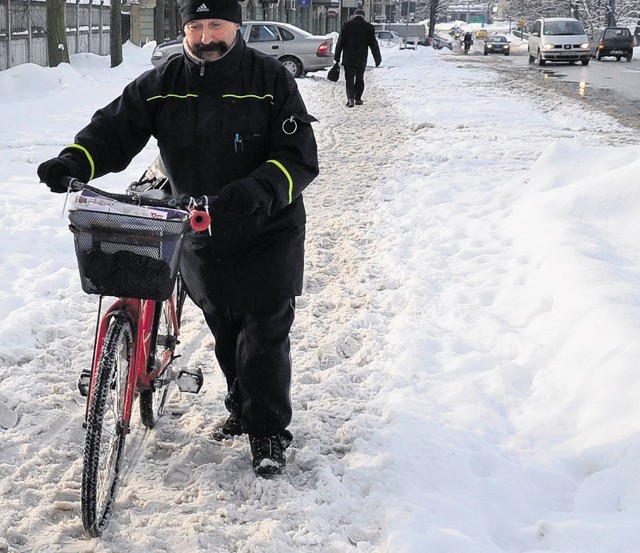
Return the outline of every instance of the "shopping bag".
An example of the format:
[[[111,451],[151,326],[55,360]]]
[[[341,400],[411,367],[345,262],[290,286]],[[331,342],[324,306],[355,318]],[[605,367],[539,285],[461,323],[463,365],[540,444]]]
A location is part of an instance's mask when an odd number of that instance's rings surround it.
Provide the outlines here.
[[[327,75],[327,79],[333,82],[337,82],[339,78],[340,72],[340,68],[339,64],[336,63],[329,71]]]

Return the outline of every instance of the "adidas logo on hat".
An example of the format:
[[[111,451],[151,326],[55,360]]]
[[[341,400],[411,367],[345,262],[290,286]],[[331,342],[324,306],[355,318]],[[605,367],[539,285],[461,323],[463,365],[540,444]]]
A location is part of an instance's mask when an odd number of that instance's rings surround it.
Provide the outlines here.
[[[208,19],[219,19],[239,24],[242,24],[242,7],[239,0],[177,0],[183,26],[193,20]],[[278,1],[276,0],[265,0],[268,1]]]

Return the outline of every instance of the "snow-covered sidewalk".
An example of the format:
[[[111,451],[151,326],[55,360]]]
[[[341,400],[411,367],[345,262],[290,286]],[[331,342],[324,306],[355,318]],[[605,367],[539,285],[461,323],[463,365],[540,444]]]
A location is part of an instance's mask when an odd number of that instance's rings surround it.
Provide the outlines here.
[[[488,70],[459,66],[449,56],[423,47],[414,52],[383,48],[384,66],[366,73],[365,106],[346,109],[343,80],[333,85],[319,73],[298,81],[309,109],[321,121],[315,125],[323,171],[305,195],[308,212],[306,287],[298,306],[292,337],[294,367],[292,443],[286,475],[270,481],[253,476],[246,438],[218,443],[210,435],[224,417],[224,386],[213,355],[213,342],[198,311],[189,304],[185,314],[180,363],[203,368],[206,382],[199,396],[175,395],[166,418],[152,432],[134,431],[127,442],[127,466],[111,522],[101,539],[86,540],[79,519],[83,402],[75,390],[76,375],[90,360],[96,300],[81,293],[71,235],[61,214],[63,199],[36,182],[36,164],[57,153],[92,114],[149,64],[150,49],[127,48],[124,66],[114,69],[96,56],[75,56],[72,65],[53,69],[23,66],[1,73],[0,186],[2,239],[0,313],[0,552],[128,551],[284,553],[296,551],[422,553],[556,552],[635,553],[640,545],[640,489],[634,484],[640,451],[635,439],[640,429],[638,356],[640,254],[639,197],[633,183],[640,165],[637,147],[613,147],[616,122],[561,99],[533,98],[497,86]],[[156,154],[151,143],[127,171],[103,178],[99,184],[118,190],[139,176]]]

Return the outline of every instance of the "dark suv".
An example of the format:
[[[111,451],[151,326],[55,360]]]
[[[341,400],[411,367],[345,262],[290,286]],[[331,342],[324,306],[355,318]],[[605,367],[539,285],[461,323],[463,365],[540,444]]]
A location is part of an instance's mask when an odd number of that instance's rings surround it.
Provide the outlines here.
[[[628,61],[632,60],[634,44],[635,44],[634,38],[629,29],[625,27],[605,27],[597,31],[590,43],[590,55],[598,60],[604,57],[615,57],[619,62],[623,56]]]

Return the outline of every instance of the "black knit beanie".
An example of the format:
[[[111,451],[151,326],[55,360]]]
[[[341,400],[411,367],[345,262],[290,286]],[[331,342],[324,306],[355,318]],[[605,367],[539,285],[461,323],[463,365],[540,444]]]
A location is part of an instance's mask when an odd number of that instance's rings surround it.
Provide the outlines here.
[[[242,9],[238,0],[178,0],[179,10],[182,20],[183,27],[190,21],[202,19],[220,19],[240,24],[242,23]]]

